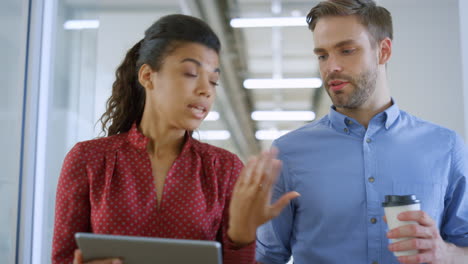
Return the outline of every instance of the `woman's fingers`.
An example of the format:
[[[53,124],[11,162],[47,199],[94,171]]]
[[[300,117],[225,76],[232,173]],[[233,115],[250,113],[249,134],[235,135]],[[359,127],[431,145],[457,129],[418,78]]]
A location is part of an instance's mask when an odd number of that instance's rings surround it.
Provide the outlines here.
[[[98,260],[94,260],[89,262],[83,263],[86,264],[123,264],[123,261],[117,258],[113,258],[115,259],[108,259]]]
[[[74,252],[74,255],[73,264],[81,264],[83,263],[81,251],[78,249],[77,248]]]
[[[98,260],[94,260],[89,262],[83,263],[83,257],[81,251],[78,249],[77,248],[74,252],[74,257],[73,264],[123,264],[123,261],[117,258],[108,259]]]
[[[268,174],[264,181],[265,188],[267,188],[271,193],[271,190],[276,182],[282,165],[281,161],[276,159],[273,159],[271,163],[271,169]]]
[[[255,174],[253,179],[252,184],[256,186],[260,186],[267,190],[270,186],[272,181],[275,177],[275,172],[276,167],[275,163],[277,162],[276,158],[278,151],[275,147],[269,150],[262,153],[258,163],[256,167]]]
[[[281,210],[287,205],[290,200],[295,198],[300,195],[296,192],[291,192],[284,195],[273,205],[270,204],[272,190],[281,169],[281,161],[276,159],[278,151],[275,147],[269,150],[264,152],[257,157],[251,158],[246,165],[243,170],[235,190],[236,196],[241,204],[248,201],[248,205],[241,206],[245,209],[249,208],[254,213],[258,214],[258,220],[262,221],[266,218],[270,219],[272,215],[278,215]]]
[[[290,192],[289,192],[280,197],[273,205],[271,205],[269,212],[269,220],[279,215],[280,213],[284,208],[291,200],[300,196],[301,195],[297,192],[294,191]]]
[[[271,148],[266,154],[266,159],[265,166],[263,170],[263,174],[261,179],[261,183],[266,182],[268,182],[270,177],[272,174],[274,170],[274,163],[275,163],[278,152],[279,151],[275,148]]]
[[[242,185],[248,185],[251,179],[251,176],[255,168],[258,158],[256,157],[250,157],[246,165],[244,167],[238,180],[239,184]]]
[[[271,205],[272,189],[278,177],[282,165],[281,161],[276,159],[278,151],[276,149],[272,149],[264,152],[255,158],[251,158],[243,169],[234,189],[230,205],[230,217],[228,234],[233,241],[241,244],[245,242],[249,242],[255,239],[256,229],[261,225],[277,216],[290,200],[299,196],[298,192],[290,192],[285,194],[277,201]]]
[[[263,152],[260,156],[257,163],[256,164],[254,171],[252,175],[251,182],[252,186],[258,186],[263,183],[263,179],[265,174],[265,170],[268,170],[270,161],[270,155],[269,151],[267,152]]]

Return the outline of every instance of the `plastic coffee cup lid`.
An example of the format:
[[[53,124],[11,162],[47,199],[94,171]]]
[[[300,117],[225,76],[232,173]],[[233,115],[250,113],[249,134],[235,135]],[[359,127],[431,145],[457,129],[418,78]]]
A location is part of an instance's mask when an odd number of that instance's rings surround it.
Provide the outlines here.
[[[415,195],[386,195],[385,198],[385,202],[382,203],[383,208],[384,207],[401,206],[415,204],[419,204],[420,202],[421,201],[417,200]]]

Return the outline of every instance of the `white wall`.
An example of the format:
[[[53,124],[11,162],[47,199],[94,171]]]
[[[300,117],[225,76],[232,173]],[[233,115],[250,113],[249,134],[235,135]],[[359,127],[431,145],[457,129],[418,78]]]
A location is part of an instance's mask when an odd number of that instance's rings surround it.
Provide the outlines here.
[[[97,65],[96,71],[95,110],[95,120],[98,120],[105,110],[105,103],[111,94],[112,84],[115,79],[115,71],[123,60],[127,51],[135,44],[144,37],[144,31],[154,22],[162,16],[168,13],[159,13],[150,12],[146,13],[138,12],[104,12],[99,14],[100,25],[97,42],[97,57],[96,61]]]
[[[465,121],[461,69],[459,27],[459,19],[458,0],[446,0],[442,1],[430,0],[383,0],[379,3],[388,9],[392,14],[394,25],[393,55],[389,64],[388,73],[391,93],[401,108],[417,116],[455,130],[463,136],[465,135]]]
[[[462,76],[464,96],[463,95],[464,100],[464,104],[465,108],[464,107],[465,121],[465,140],[468,140],[468,52],[467,47],[468,49],[468,1],[464,0],[459,0],[460,37],[460,41],[461,45],[460,46],[462,65]]]

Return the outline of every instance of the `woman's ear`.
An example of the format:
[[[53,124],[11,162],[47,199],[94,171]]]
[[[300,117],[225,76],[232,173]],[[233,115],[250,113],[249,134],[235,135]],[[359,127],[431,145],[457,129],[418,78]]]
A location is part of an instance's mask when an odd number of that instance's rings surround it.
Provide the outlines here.
[[[143,64],[140,68],[138,72],[138,80],[141,85],[146,89],[153,89],[152,76],[153,71],[151,67],[147,64]]]
[[[387,37],[382,40],[379,45],[379,64],[386,64],[389,60],[391,56],[392,50],[392,41],[391,39]]]

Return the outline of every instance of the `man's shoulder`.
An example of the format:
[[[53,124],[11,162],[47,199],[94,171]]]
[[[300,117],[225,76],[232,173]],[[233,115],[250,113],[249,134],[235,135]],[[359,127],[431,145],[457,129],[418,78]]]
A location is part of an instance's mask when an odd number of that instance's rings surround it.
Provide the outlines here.
[[[454,130],[435,123],[421,118],[411,114],[403,110],[400,110],[400,117],[403,122],[404,127],[402,128],[406,129],[405,127],[413,129],[418,129],[424,131],[429,134],[435,136],[450,137],[454,137],[458,135]]]
[[[434,147],[439,146],[445,149],[447,148],[452,149],[458,147],[464,146],[464,141],[461,135],[454,130],[435,123],[430,121],[425,120],[421,118],[408,113],[400,109],[400,114],[401,122],[402,126],[400,126],[401,134],[403,135],[409,132],[413,135],[412,139],[415,139],[427,142],[431,142]]]
[[[287,145],[293,142],[301,141],[312,136],[321,134],[325,131],[330,128],[328,115],[325,116],[317,120],[304,125],[283,135],[274,141],[275,146],[286,144]]]

